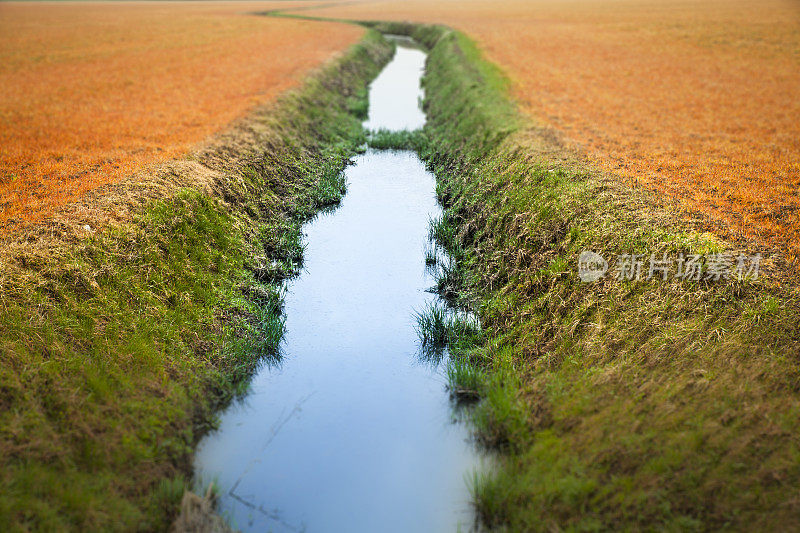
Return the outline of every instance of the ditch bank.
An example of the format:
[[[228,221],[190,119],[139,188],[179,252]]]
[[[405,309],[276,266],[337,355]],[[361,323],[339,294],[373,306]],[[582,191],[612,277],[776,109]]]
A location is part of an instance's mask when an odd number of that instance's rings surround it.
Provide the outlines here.
[[[202,440],[195,456],[195,480],[200,489],[211,479],[219,490],[219,511],[234,528],[252,532],[312,531],[393,532],[470,530],[474,520],[467,480],[485,460],[470,442],[470,427],[463,423],[467,410],[445,390],[447,355],[437,339],[436,321],[421,317],[443,317],[450,328],[477,333],[478,324],[461,322],[443,311],[443,302],[426,290],[432,285],[431,260],[447,262],[440,249],[432,252],[427,230],[430,219],[439,217],[434,178],[412,151],[367,149],[344,171],[349,190],[340,204],[303,226],[305,248],[303,272],[286,284],[286,330],[278,364],[263,366],[253,378],[249,394],[222,413],[220,427]],[[370,85],[367,129],[390,131],[422,127],[426,118],[419,108],[425,54],[410,41],[388,37],[397,43],[396,55]]]
[[[434,171],[445,214],[434,235],[456,261],[439,275],[439,290],[457,306],[476,312],[484,330],[484,342],[453,345],[451,352],[472,369],[451,374],[451,387],[457,390],[461,379],[482,398],[473,418],[478,439],[501,452],[499,468],[477,480],[473,496],[478,511],[488,528],[515,531],[577,529],[769,530],[799,528],[800,436],[800,301],[795,280],[780,269],[785,263],[770,250],[752,243],[723,241],[689,213],[676,213],[642,191],[628,189],[593,169],[576,153],[565,148],[553,132],[538,126],[520,112],[509,95],[507,79],[464,34],[438,26],[364,22],[379,31],[412,36],[430,51],[424,82],[427,123],[422,133],[375,136],[374,146],[416,149]],[[578,256],[592,250],[609,259],[632,253],[645,259],[642,279],[617,279],[612,273],[586,284],[578,277]],[[703,272],[698,280],[646,275],[651,254],[656,258],[701,256]],[[761,276],[713,279],[712,260],[720,254],[751,256],[762,253]]]
[[[190,483],[192,454],[199,437],[216,425],[216,412],[247,387],[248,378],[265,358],[274,357],[283,331],[281,280],[295,273],[302,259],[299,229],[303,221],[341,198],[345,185],[340,172],[366,139],[360,122],[366,115],[366,85],[391,57],[393,48],[377,32],[368,32],[364,39],[273,106],[259,110],[188,159],[176,161],[120,185],[100,190],[52,221],[4,236],[0,283],[0,482],[0,522],[16,530],[167,530]],[[95,214],[90,223],[75,223],[88,210]]]

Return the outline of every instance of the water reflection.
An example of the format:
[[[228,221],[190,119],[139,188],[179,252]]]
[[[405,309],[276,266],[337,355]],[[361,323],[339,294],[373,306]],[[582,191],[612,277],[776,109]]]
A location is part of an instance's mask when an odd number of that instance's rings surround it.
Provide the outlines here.
[[[469,439],[469,431],[452,408],[441,364],[419,364],[420,345],[415,328],[415,312],[433,303],[436,297],[425,290],[434,283],[424,264],[429,218],[439,214],[433,177],[413,152],[366,152],[347,170],[348,192],[339,209],[319,217],[305,227],[307,245],[302,275],[289,284],[286,300],[286,334],[281,367],[263,369],[253,380],[250,395],[224,412],[219,430],[202,441],[196,457],[196,472],[201,481],[215,480],[221,489],[221,507],[236,527],[248,531],[427,531],[453,531],[474,521],[466,480],[480,461]],[[424,55],[419,50],[399,48],[396,57],[371,87],[370,127],[419,127],[417,100]],[[415,113],[396,111],[413,107]]]

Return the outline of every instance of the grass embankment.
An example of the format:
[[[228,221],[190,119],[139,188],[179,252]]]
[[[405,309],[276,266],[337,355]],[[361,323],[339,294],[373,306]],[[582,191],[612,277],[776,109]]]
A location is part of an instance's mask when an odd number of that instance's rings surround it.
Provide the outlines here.
[[[593,250],[610,259],[619,254],[702,255],[729,250],[729,244],[692,228],[659,208],[656,201],[618,185],[563,149],[552,135],[523,118],[508,95],[506,80],[465,35],[441,28],[386,23],[381,29],[413,35],[430,49],[425,85],[427,120],[421,152],[434,169],[445,214],[434,233],[456,262],[441,275],[440,290],[456,295],[456,304],[474,310],[481,319],[483,342],[468,349],[460,345],[453,351],[458,365],[450,372],[453,389],[478,387],[483,399],[474,414],[479,439],[501,450],[498,471],[475,481],[477,511],[489,527],[517,531],[570,529],[783,530],[800,528],[800,365],[800,305],[796,291],[764,277],[756,281],[685,281],[667,280],[617,281],[611,275],[593,283],[582,283],[577,276],[577,257],[582,250]],[[403,138],[377,135],[377,144],[420,147],[419,134]],[[473,372],[464,372],[464,361],[473,365]]]
[[[294,271],[302,257],[300,223],[326,205],[338,202],[344,187],[340,171],[365,138],[360,123],[366,108],[366,85],[391,56],[391,45],[371,31],[361,42],[273,107],[224,137],[218,145],[202,152],[186,168],[201,168],[211,177],[203,183],[132,207],[130,220],[89,233],[53,238],[47,228],[28,231],[28,240],[4,252],[0,299],[0,479],[0,522],[5,530],[167,530],[191,474],[190,461],[194,445],[215,420],[215,411],[246,387],[247,378],[265,358],[276,357],[282,330],[280,280]],[[172,181],[192,183],[192,179],[180,176],[178,166]]]

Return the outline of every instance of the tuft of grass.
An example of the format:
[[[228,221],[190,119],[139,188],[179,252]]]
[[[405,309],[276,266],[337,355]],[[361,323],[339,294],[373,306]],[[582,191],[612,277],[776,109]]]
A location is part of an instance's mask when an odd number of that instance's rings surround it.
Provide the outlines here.
[[[460,289],[464,285],[463,272],[455,260],[448,258],[447,260],[438,262],[435,267],[434,275],[436,280],[436,284],[432,290],[452,306],[458,306],[460,303],[460,298],[461,294]]]
[[[190,484],[183,475],[180,474],[175,477],[170,479],[162,479],[159,481],[153,497],[159,504],[162,508],[164,513],[168,514],[173,513],[175,509],[179,506],[182,498],[186,491],[191,489]]]
[[[424,262],[426,268],[429,272],[434,270],[440,262],[440,257],[436,246],[427,246],[425,251]]]
[[[429,221],[429,228],[428,239],[445,250],[450,250],[455,248],[457,237],[457,227],[453,222],[447,218],[447,213],[438,217],[432,217]]]
[[[435,303],[431,303],[422,311],[416,313],[416,327],[423,349],[440,352],[443,351],[447,344],[451,334],[449,329],[450,323],[447,310],[442,306]]]
[[[422,354],[424,359],[437,364],[441,361],[447,348],[453,354],[460,354],[481,343],[482,339],[480,326],[474,315],[449,308],[445,302],[436,301],[428,304],[423,310],[416,313],[416,329],[422,348]]]
[[[422,154],[428,150],[428,141],[423,130],[419,130],[409,131],[405,130],[399,131],[379,130],[369,132],[367,140],[369,146],[376,149],[389,150],[411,150]]]
[[[479,399],[484,386],[485,378],[480,367],[463,358],[449,358],[446,369],[450,394],[459,402],[468,402],[475,401]]]

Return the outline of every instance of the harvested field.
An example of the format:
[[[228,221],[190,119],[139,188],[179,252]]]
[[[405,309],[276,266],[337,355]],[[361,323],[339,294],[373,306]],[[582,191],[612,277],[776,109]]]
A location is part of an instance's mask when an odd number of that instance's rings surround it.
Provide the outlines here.
[[[705,214],[726,237],[745,236],[787,250],[794,261],[800,253],[800,50],[800,3],[776,0],[754,3],[741,0],[689,1],[624,0],[611,2],[597,0],[473,1],[411,1],[399,3],[367,2],[302,12],[320,16],[443,23],[464,31],[477,40],[490,59],[500,65],[511,79],[515,96],[536,120],[557,130],[573,145],[583,150],[596,166],[634,184],[658,191],[666,201]]]
[[[16,222],[39,220],[55,208],[99,186],[112,183],[146,165],[178,156],[257,105],[264,103],[298,82],[312,69],[356,41],[364,31],[353,26],[247,16],[245,12],[291,6],[293,2],[236,3],[4,3],[0,4],[0,149],[0,227],[9,227]]]

